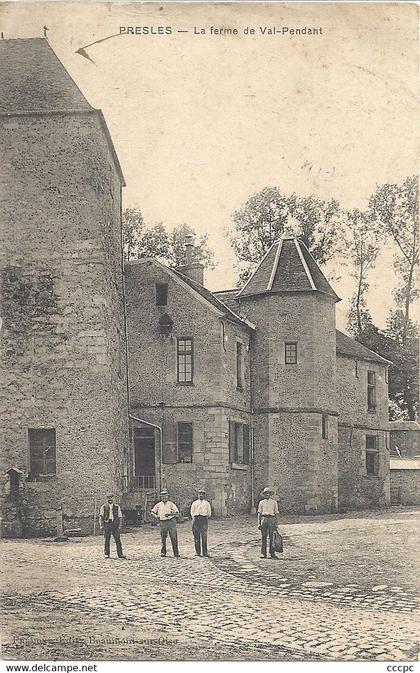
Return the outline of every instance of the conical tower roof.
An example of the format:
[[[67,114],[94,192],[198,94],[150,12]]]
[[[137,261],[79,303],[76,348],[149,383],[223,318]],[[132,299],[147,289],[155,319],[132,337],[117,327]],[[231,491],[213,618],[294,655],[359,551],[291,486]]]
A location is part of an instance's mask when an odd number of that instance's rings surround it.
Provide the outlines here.
[[[285,238],[273,244],[266,254],[254,273],[237,296],[237,300],[261,294],[301,292],[321,292],[330,296],[336,301],[340,300],[303,242],[296,238]]]

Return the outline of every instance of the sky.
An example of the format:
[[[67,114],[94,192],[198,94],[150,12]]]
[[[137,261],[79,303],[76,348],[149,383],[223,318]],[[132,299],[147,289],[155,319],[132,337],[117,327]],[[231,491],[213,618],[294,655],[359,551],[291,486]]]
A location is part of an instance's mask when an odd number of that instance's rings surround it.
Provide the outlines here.
[[[218,263],[214,271],[207,272],[205,284],[213,290],[235,286],[235,259],[226,235],[233,211],[242,206],[249,196],[267,186],[278,186],[283,192],[337,199],[344,208],[364,207],[377,184],[403,181],[406,176],[417,172],[416,101],[417,72],[417,7],[413,4],[241,3],[237,4],[105,3],[19,3],[0,4],[1,25],[6,38],[43,36],[43,25],[48,26],[48,41],[92,106],[103,110],[125,176],[124,207],[140,207],[147,225],[162,222],[170,228],[186,221],[200,233],[207,233]],[[381,255],[372,274],[368,302],[376,322],[383,327],[391,305],[395,277],[392,270],[392,251],[386,248]],[[343,300],[338,306],[338,326],[344,327],[348,301],[355,287],[342,263],[330,270],[343,277],[333,285]],[[321,35],[290,35],[291,28],[322,28]],[[145,35],[143,27],[171,27],[172,34]],[[237,28],[238,35],[215,35],[211,28]],[[76,53],[78,48],[115,35],[86,49],[93,62]],[[142,35],[119,34],[129,26],[141,28]],[[271,36],[259,28],[277,27],[281,32]],[[256,30],[254,35],[244,34],[245,28]]]

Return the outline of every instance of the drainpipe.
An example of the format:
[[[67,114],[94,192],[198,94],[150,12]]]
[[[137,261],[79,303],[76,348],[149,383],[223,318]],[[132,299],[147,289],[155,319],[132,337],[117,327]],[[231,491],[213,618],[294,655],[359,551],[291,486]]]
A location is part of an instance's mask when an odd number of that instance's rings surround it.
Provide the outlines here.
[[[252,331],[250,332],[249,347],[249,360],[250,382],[250,419],[251,461],[251,514],[255,514],[256,510],[254,505],[255,499],[255,487],[254,482],[255,478],[254,467],[254,418],[253,395],[253,361],[254,335]]]
[[[158,468],[159,488],[161,488],[162,466],[162,430],[161,426],[152,423],[143,419],[130,415],[130,418],[135,421],[142,423],[142,424],[153,428],[158,431],[158,439],[159,455]]]

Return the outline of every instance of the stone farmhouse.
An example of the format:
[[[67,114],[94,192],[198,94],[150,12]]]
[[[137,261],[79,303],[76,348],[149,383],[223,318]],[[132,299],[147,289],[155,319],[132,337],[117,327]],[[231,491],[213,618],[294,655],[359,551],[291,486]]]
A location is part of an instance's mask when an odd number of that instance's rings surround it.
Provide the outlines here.
[[[340,300],[301,240],[289,238],[274,243],[244,288],[211,293],[205,286],[202,265],[193,259],[193,246],[187,241],[185,265],[172,269],[152,258],[122,263],[121,196],[124,180],[103,115],[90,106],[44,39],[0,40],[0,52],[6,67],[0,76],[0,138],[3,160],[0,165],[2,318],[1,395],[3,474],[1,480],[2,534],[6,536],[52,534],[59,523],[91,533],[102,498],[111,490],[120,498],[128,518],[151,507],[159,489],[166,487],[185,513],[199,486],[205,488],[217,516],[252,511],[264,486],[274,487],[282,512],[316,513],[388,505],[390,496],[387,373],[389,362],[335,329],[335,303]]]

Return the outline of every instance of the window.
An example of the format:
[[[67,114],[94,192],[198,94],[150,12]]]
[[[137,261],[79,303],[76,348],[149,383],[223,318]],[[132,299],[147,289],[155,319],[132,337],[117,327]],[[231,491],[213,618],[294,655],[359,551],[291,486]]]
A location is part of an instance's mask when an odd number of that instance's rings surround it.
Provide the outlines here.
[[[193,423],[179,422],[178,425],[177,439],[178,455],[178,463],[192,463],[193,445]]]
[[[168,285],[165,283],[156,283],[155,285],[156,297],[156,305],[159,306],[166,306],[167,304],[168,290]]]
[[[30,472],[33,477],[41,475],[52,475],[56,474],[56,433],[55,429],[29,429]]]
[[[377,476],[379,473],[379,451],[378,436],[366,435],[366,475]]]
[[[229,454],[231,463],[245,464],[245,465],[249,464],[250,451],[249,448],[249,437],[250,437],[248,425],[240,422],[229,421]]]
[[[285,345],[285,364],[297,364],[297,342],[286,342]]]
[[[322,437],[323,439],[327,439],[328,437],[328,415],[324,414],[322,416]]]
[[[177,338],[177,382],[183,384],[193,384],[193,342],[192,338]]]
[[[238,342],[236,344],[236,383],[237,389],[242,390],[243,386],[243,381],[242,376],[243,366],[242,343]]]
[[[368,407],[368,411],[376,411],[376,374],[372,371],[368,371],[367,376],[367,389]]]

